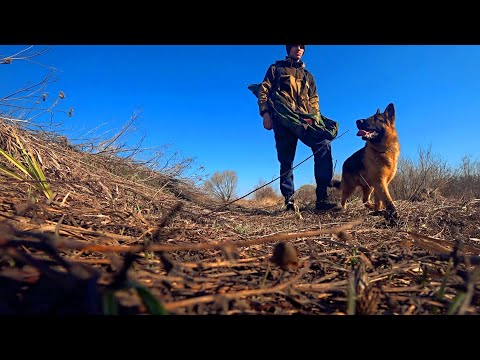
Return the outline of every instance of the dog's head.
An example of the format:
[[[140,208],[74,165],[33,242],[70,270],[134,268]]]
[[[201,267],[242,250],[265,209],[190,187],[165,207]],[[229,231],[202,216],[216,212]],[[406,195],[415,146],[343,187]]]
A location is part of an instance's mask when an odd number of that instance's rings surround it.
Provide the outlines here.
[[[369,141],[373,143],[381,142],[387,132],[394,131],[395,127],[395,108],[393,103],[390,103],[382,114],[379,108],[374,115],[373,115],[365,119],[361,119],[356,121],[357,128],[359,129],[356,136],[361,136],[363,140]]]

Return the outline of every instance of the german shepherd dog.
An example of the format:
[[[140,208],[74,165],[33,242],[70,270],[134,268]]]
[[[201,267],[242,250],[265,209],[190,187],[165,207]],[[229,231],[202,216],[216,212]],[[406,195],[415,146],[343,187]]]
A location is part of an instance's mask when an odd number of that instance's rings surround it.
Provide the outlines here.
[[[388,188],[389,184],[396,174],[400,148],[398,136],[395,126],[395,109],[394,104],[390,103],[382,114],[379,108],[375,114],[365,119],[356,120],[356,124],[358,129],[357,136],[361,136],[366,142],[365,146],[350,156],[343,164],[341,181],[336,180],[332,181],[332,186],[342,191],[341,204],[345,210],[347,200],[359,186],[363,191],[363,203],[368,208],[373,208],[369,198],[374,192],[374,214],[384,214],[386,220],[393,225],[398,222],[398,215]]]

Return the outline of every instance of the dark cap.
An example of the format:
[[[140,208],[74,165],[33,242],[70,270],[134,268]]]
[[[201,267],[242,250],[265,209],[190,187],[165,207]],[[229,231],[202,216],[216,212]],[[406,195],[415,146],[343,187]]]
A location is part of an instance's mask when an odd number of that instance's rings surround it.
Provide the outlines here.
[[[290,53],[291,47],[295,45],[286,45],[286,47],[287,57]],[[304,50],[305,52],[305,45],[300,45]]]

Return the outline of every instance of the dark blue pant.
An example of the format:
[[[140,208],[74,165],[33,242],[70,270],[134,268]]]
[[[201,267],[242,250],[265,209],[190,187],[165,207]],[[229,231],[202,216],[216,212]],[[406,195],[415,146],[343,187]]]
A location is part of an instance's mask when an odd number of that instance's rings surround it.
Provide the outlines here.
[[[291,197],[295,191],[293,171],[293,166],[298,139],[311,148],[314,154],[314,174],[316,182],[316,193],[317,201],[327,200],[327,189],[333,177],[333,164],[330,141],[325,139],[323,134],[309,127],[305,130],[302,126],[296,133],[274,120],[274,133],[276,145],[278,161],[280,162],[280,189],[283,196],[287,198]]]

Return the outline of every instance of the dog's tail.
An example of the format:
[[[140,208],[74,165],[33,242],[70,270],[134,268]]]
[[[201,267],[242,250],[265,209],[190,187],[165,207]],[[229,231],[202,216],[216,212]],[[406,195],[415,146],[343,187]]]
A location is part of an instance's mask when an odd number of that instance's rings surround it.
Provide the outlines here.
[[[342,188],[341,187],[341,180],[337,180],[335,179],[331,181],[330,186],[331,187],[338,189]]]

